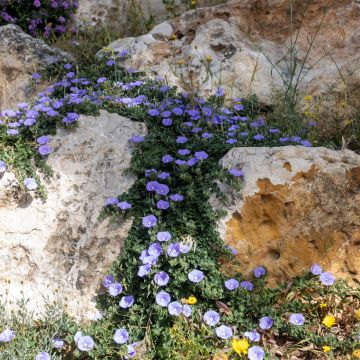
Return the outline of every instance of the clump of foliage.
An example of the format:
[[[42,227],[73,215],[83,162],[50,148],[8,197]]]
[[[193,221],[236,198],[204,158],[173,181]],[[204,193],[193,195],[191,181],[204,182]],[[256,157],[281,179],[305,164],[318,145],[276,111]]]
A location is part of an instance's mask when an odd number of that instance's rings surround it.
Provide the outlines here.
[[[14,170],[26,190],[40,196],[37,170],[42,170],[47,156],[51,156],[51,139],[58,126],[75,127],[81,114],[94,114],[102,109],[144,122],[149,130],[146,136],[134,136],[129,140],[134,148],[130,171],[138,177],[129,191],[107,200],[101,218],[110,217],[113,221],[133,217],[133,224],[119,256],[103,280],[98,298],[100,314],[92,324],[82,326],[81,334],[72,326],[65,325],[49,336],[42,336],[46,343],[32,340],[26,349],[28,353],[51,354],[52,358],[87,359],[114,359],[134,357],[140,359],[203,359],[214,358],[260,360],[283,353],[297,352],[298,358],[312,358],[325,352],[336,358],[352,353],[359,347],[359,326],[355,311],[359,306],[359,289],[354,290],[317,266],[310,272],[276,288],[268,288],[265,269],[259,266],[248,279],[235,271],[227,276],[221,270],[222,262],[232,263],[235,251],[224,244],[215,228],[219,216],[210,205],[210,196],[222,196],[217,184],[218,179],[241,188],[243,172],[241,168],[223,169],[219,164],[220,158],[234,146],[276,146],[289,144],[311,146],[308,127],[295,130],[291,127],[281,129],[273,127],[260,114],[255,98],[245,99],[236,98],[226,103],[223,89],[217,88],[206,100],[195,94],[179,93],[160,79],[148,79],[140,72],[122,65],[129,53],[125,50],[118,53],[109,52],[95,70],[88,71],[86,77],[70,64],[64,64],[64,77],[52,85],[32,104],[20,104],[19,110],[3,112],[0,127],[0,171]],[[3,321],[1,331],[9,330],[0,340],[0,357],[5,353],[26,356],[25,351],[15,353],[16,349],[23,349],[27,339],[39,339],[38,329],[17,319]],[[55,347],[51,343],[53,335],[64,340],[63,346]],[[6,334],[8,341],[1,341]]]
[[[29,33],[34,36],[38,35],[46,37],[50,37],[50,35],[59,35],[65,33],[68,27],[69,20],[72,18],[78,6],[78,0],[2,0],[0,3],[0,25],[11,24],[19,25],[24,31]]]

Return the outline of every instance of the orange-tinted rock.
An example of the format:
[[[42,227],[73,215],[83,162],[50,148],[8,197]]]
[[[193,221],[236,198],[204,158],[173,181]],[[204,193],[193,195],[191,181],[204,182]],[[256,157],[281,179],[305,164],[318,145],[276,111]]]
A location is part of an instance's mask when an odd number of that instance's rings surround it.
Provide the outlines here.
[[[360,166],[360,156],[348,151],[334,151],[322,148],[289,147],[277,148],[237,148],[230,151],[222,161],[225,168],[242,167],[245,174],[243,188],[241,194],[230,193],[226,190],[229,199],[233,199],[228,208],[228,216],[222,221],[220,229],[225,242],[235,248],[239,252],[236,256],[237,264],[223,264],[224,271],[228,273],[239,271],[248,276],[257,265],[264,265],[269,271],[269,280],[272,285],[308,270],[315,261],[339,277],[360,281],[360,182],[357,176]]]

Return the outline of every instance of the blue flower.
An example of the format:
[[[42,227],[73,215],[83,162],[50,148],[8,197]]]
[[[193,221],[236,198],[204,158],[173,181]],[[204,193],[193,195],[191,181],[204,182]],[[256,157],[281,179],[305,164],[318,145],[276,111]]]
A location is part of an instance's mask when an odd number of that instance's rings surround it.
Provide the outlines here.
[[[169,208],[170,206],[169,202],[164,200],[159,200],[156,205],[158,209],[165,210]]]
[[[149,264],[144,265],[140,266],[137,274],[139,277],[143,277],[148,274],[149,274],[149,273],[151,269],[151,265]]]
[[[178,138],[177,136],[176,143],[181,144],[186,143],[188,141],[187,137],[183,136],[179,136]]]
[[[37,188],[37,184],[34,178],[27,178],[24,180],[24,184],[28,190],[35,190]]]
[[[228,170],[229,174],[230,174],[236,177],[243,177],[244,175],[243,171],[242,170],[234,169],[236,168],[232,168]]]
[[[265,275],[266,273],[266,271],[264,267],[260,266],[258,267],[256,267],[253,271],[255,277],[258,278],[259,278]]]
[[[111,198],[107,198],[105,202],[106,207],[107,206],[111,205],[115,205],[119,202],[117,198],[115,197],[109,197]]]
[[[178,243],[170,243],[167,249],[167,255],[170,257],[175,257],[179,256],[180,252],[180,244]]]
[[[227,339],[233,336],[233,332],[231,328],[232,327],[224,326],[226,325],[222,325],[218,327],[215,330],[217,336],[222,339]]]
[[[180,194],[172,194],[171,196],[170,194],[170,199],[175,202],[179,202],[183,201],[184,197]]]
[[[244,336],[248,338],[250,340],[256,342],[260,341],[260,337],[261,338],[259,333],[258,332],[254,330],[255,331],[246,332],[245,331]]]
[[[125,201],[124,201],[117,203],[117,207],[121,209],[122,210],[126,210],[131,208],[132,206],[131,204]]]
[[[108,291],[110,295],[115,297],[121,293],[123,289],[122,285],[118,282],[112,282],[108,287]]]
[[[241,287],[249,291],[252,291],[254,286],[253,285],[250,281],[242,281],[240,284]]]
[[[150,109],[149,111],[148,109],[148,114],[153,117],[159,116],[160,114],[159,110],[157,109]]]
[[[204,160],[208,158],[208,154],[204,151],[197,151],[196,153],[195,151],[195,155],[194,153],[196,159],[200,160]]]
[[[115,343],[120,345],[124,344],[128,341],[129,337],[127,330],[123,328],[119,329],[117,329],[114,334],[113,338],[115,342]]]
[[[170,177],[170,173],[166,172],[161,172],[158,176],[159,179],[164,180],[168,179]]]
[[[153,215],[147,215],[149,216],[145,216],[142,221],[143,226],[147,228],[151,228],[157,225],[157,218]]]
[[[157,273],[154,278],[154,282],[159,286],[166,286],[168,283],[170,279],[169,275],[164,271],[161,271]]]
[[[162,161],[165,165],[166,164],[170,163],[174,160],[173,157],[170,155],[167,154],[162,157]]]
[[[131,307],[134,303],[134,297],[131,295],[127,295],[129,296],[123,296],[120,301],[119,304],[120,307],[123,308],[127,308]]]
[[[105,276],[102,282],[102,285],[106,288],[108,288],[115,280],[114,276],[115,275],[109,274]]]
[[[201,282],[204,278],[205,276],[203,272],[195,269],[196,270],[192,270],[188,275],[188,279],[192,282],[196,283]]]
[[[323,271],[320,265],[319,265],[315,263],[311,266],[310,270],[313,275],[321,275]]]
[[[95,344],[91,336],[81,336],[77,343],[77,348],[78,346],[79,350],[84,351],[84,352],[91,351],[95,345]]]
[[[225,282],[225,287],[229,290],[231,291],[237,289],[239,286],[239,281],[235,279],[230,279],[226,281]]]
[[[53,346],[57,349],[59,349],[63,348],[65,343],[64,342],[63,340],[59,338],[56,338],[52,340],[52,342]]]
[[[15,331],[9,329],[5,329],[4,331],[0,333],[0,343],[3,342],[9,342],[13,340],[15,336]]]
[[[265,356],[265,352],[264,351],[261,347],[257,346],[253,346],[248,349],[248,356],[249,360],[263,360]]]
[[[320,275],[320,281],[321,281],[323,285],[328,286],[332,286],[335,281],[335,277],[329,272],[325,272]]]
[[[186,305],[183,305],[183,308],[182,313],[183,313],[186,318],[187,316],[187,318],[191,316],[192,311],[191,306],[187,305],[189,304],[184,304]]]
[[[212,310],[208,310],[204,315],[203,318],[205,323],[209,326],[215,326],[220,320],[220,316],[217,312]]]
[[[38,353],[35,358],[35,360],[51,360],[50,354],[46,352],[40,352],[42,353]]]
[[[161,243],[154,242],[156,243],[152,243],[148,248],[148,251],[149,255],[155,256],[158,257],[162,254],[162,248],[160,244]]]
[[[291,324],[299,326],[303,325],[305,321],[303,314],[299,313],[295,313],[290,315],[289,320]]]
[[[158,241],[163,242],[169,241],[171,238],[171,234],[167,231],[161,231],[159,232],[158,232],[156,236]]]
[[[181,304],[177,301],[175,301],[168,304],[168,310],[169,314],[173,316],[177,316],[181,315],[183,308]]]
[[[156,296],[156,302],[159,306],[166,307],[167,307],[171,300],[170,294],[164,291],[160,291]]]
[[[1,173],[5,172],[6,168],[6,166],[5,161],[4,163],[1,159],[0,162],[0,173]]]
[[[267,330],[271,328],[273,324],[273,320],[268,316],[264,316],[266,317],[262,317],[259,322],[259,325],[262,330]]]
[[[165,184],[158,184],[158,185],[155,190],[157,194],[162,195],[167,195],[169,191],[169,187]]]

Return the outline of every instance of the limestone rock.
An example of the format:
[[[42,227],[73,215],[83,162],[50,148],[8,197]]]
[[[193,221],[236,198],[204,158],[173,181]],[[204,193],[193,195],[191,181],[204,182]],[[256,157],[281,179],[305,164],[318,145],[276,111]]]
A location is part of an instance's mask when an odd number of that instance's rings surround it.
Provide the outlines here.
[[[40,39],[36,39],[23,32],[19,26],[13,25],[0,26],[0,110],[13,107],[17,103],[24,101],[31,92],[30,84],[31,74],[35,72],[43,70],[47,67],[62,61],[69,61],[71,56],[55,48],[48,46]]]
[[[145,125],[120,116],[102,111],[100,117],[80,116],[79,127],[73,130],[59,130],[50,142],[54,150],[47,161],[56,174],[46,184],[48,198],[46,202],[33,198],[28,194],[21,194],[15,179],[11,173],[6,173],[0,181],[0,266],[2,270],[0,274],[0,288],[2,293],[8,288],[11,299],[19,299],[21,289],[30,300],[29,307],[35,309],[41,309],[43,305],[43,297],[67,299],[69,312],[79,318],[94,310],[94,297],[103,273],[107,272],[120,252],[122,244],[132,224],[131,220],[125,220],[116,225],[107,220],[99,221],[98,216],[104,204],[105,198],[115,196],[128,190],[136,178],[122,172],[129,167],[131,156],[131,147],[127,140],[134,135],[146,135]],[[6,278],[11,280],[10,286],[6,284]]]
[[[335,151],[324,148],[309,148],[298,146],[273,147],[235,148],[228,152],[221,161],[224,168],[242,168],[245,175],[241,191],[237,192],[228,185],[220,184],[228,200],[225,204],[216,199],[211,200],[216,209],[227,209],[227,216],[221,220],[219,227],[221,235],[226,242],[237,250],[236,258],[240,264],[224,264],[224,270],[230,274],[234,271],[239,271],[248,276],[256,266],[263,265],[268,269],[270,282],[273,285],[308,270],[315,261],[339,277],[360,281],[360,156],[348,150]]]
[[[242,96],[252,93],[256,93],[262,102],[270,103],[274,90],[283,88],[283,80],[290,81],[288,47],[291,39],[289,10],[289,2],[285,0],[270,1],[266,0],[246,0],[242,1],[234,0],[225,4],[188,11],[179,17],[169,22],[177,38],[175,42],[170,36],[163,38],[155,37],[153,32],[137,38],[121,39],[109,45],[117,51],[128,47],[132,51],[133,59],[129,64],[149,71],[153,74],[165,76],[170,83],[178,85],[184,89],[184,72],[186,80],[187,73],[176,63],[183,61],[189,64],[192,70],[192,76],[199,84],[203,82],[201,89],[205,94],[219,85],[223,86],[227,95]],[[300,79],[298,90],[307,95],[322,95],[331,89],[341,92],[348,86],[360,83],[360,74],[358,70],[360,61],[360,31],[358,25],[360,21],[360,5],[354,0],[333,1],[321,0],[320,1],[294,2],[293,19],[293,39],[300,28],[297,45],[295,77]],[[200,62],[210,56],[212,60],[210,66],[212,76],[207,78],[207,72]],[[308,57],[309,40],[316,33],[322,21],[320,29]],[[305,60],[306,66],[300,71]],[[277,64],[276,71],[272,64]],[[326,15],[322,22],[324,10]],[[309,64],[313,69],[308,71]]]

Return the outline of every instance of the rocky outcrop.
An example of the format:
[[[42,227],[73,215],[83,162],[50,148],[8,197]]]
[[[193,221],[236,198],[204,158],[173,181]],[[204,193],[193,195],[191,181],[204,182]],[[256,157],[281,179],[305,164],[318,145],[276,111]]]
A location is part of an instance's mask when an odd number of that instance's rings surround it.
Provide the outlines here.
[[[324,148],[307,148],[299,146],[288,146],[272,148],[233,148],[221,161],[224,168],[243,168],[244,178],[241,191],[237,192],[228,185],[220,184],[227,199],[226,203],[213,199],[213,206],[217,209],[227,209],[227,215],[219,225],[220,232],[225,242],[237,250],[236,259],[238,263],[224,264],[224,270],[230,274],[235,271],[239,271],[248,276],[255,266],[263,265],[268,269],[270,284],[275,284],[307,271],[313,263],[317,262],[338,276],[360,282],[360,156],[348,150],[335,151]]]
[[[146,131],[144,124],[113,114],[102,111],[99,117],[81,116],[78,128],[71,131],[59,130],[57,135],[53,137],[50,145],[55,149],[49,158],[48,163],[54,171],[54,177],[45,185],[48,196],[46,203],[20,192],[16,181],[11,173],[6,173],[0,181],[0,266],[2,270],[0,274],[0,288],[2,293],[8,288],[10,299],[19,299],[23,290],[26,298],[30,298],[29,307],[37,310],[42,308],[45,299],[67,298],[68,312],[78,317],[87,316],[94,310],[94,299],[102,274],[108,270],[119,253],[132,221],[124,220],[117,224],[111,223],[107,220],[99,221],[98,216],[107,196],[116,196],[129,189],[136,178],[122,172],[129,167],[131,156],[131,147],[128,142],[129,138],[135,135],[144,135]],[[8,285],[6,279],[12,281]]]
[[[206,93],[218,85],[223,86],[227,95],[242,96],[252,93],[257,94],[262,102],[270,103],[274,90],[283,88],[283,80],[290,82],[290,57],[287,49],[299,31],[296,48],[292,63],[295,67],[293,86],[299,76],[300,82],[298,88],[303,94],[316,95],[327,93],[331,88],[341,92],[360,82],[359,64],[360,60],[360,31],[358,25],[360,21],[360,6],[357,0],[332,1],[322,0],[318,1],[294,2],[292,27],[294,33],[291,37],[289,1],[285,0],[270,1],[266,0],[234,0],[222,5],[188,11],[178,18],[161,27],[165,32],[158,27],[156,33],[152,32],[144,36],[117,40],[109,45],[117,51],[128,47],[133,55],[131,66],[146,69],[154,74],[165,76],[170,83],[174,83],[184,88],[184,84],[190,75],[193,81],[204,84],[200,87]],[[308,55],[309,42],[318,32],[311,50]],[[169,34],[169,25],[177,39],[173,40]],[[207,59],[211,59],[210,67],[205,66]],[[211,76],[207,77],[210,68]],[[276,69],[271,65],[276,63]],[[188,64],[191,70],[189,75]]]
[[[13,107],[17,103],[24,101],[33,92],[30,86],[31,74],[37,72],[44,70],[48,67],[57,63],[71,60],[71,56],[59,50],[46,45],[41,39],[36,39],[23,32],[19,26],[13,25],[0,26],[0,110]],[[45,85],[42,81],[38,81],[37,88],[33,90],[38,90]]]

